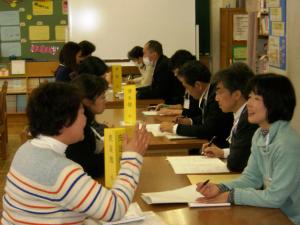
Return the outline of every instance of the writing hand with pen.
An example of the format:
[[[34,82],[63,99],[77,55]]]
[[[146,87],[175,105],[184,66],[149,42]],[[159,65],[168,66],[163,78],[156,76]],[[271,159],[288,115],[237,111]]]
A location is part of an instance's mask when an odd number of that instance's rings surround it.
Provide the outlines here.
[[[195,200],[198,202],[203,203],[224,203],[228,202],[228,200],[229,192],[221,192],[219,188],[216,184],[212,183],[209,183],[209,180],[204,181],[206,182],[201,182],[197,183],[197,187],[196,190],[201,193],[204,197],[201,197]]]
[[[178,124],[191,125],[191,120],[188,118],[181,116],[177,117],[176,117],[174,121],[170,122],[162,122],[160,125],[160,130],[163,132],[168,132],[173,133],[173,126],[176,124]]]
[[[210,140],[211,141],[202,145],[202,149],[201,151],[202,155],[213,158],[224,158],[224,153],[223,149],[220,148],[213,144],[216,138],[216,136],[215,136]]]

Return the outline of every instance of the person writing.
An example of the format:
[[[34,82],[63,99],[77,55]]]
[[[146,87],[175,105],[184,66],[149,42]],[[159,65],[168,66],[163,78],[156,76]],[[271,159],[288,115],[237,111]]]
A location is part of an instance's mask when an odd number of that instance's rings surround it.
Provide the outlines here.
[[[251,69],[244,63],[239,62],[233,64],[228,68],[220,71],[214,76],[214,80],[217,84],[216,89],[216,96],[215,98],[223,112],[234,112],[234,120],[228,140],[230,144],[228,148],[221,149],[215,145],[209,146],[208,144],[204,144],[202,148],[202,153],[206,156],[210,157],[227,158],[227,166],[230,171],[238,172],[242,172],[246,166],[250,154],[251,142],[254,133],[258,127],[256,124],[252,124],[248,122],[248,111],[246,105],[248,97],[248,92],[246,87],[248,82],[254,75]]]
[[[271,208],[280,208],[289,218],[295,225],[300,225],[300,191],[299,187],[300,181],[300,169],[299,165],[300,153],[300,135],[291,127],[290,122],[293,116],[296,103],[295,91],[289,79],[285,76],[273,74],[265,74],[256,76],[250,80],[249,86],[251,91],[247,102],[248,116],[249,122],[260,126],[252,138],[251,154],[248,163],[241,176],[237,179],[232,181],[219,184],[209,183],[204,186],[199,182],[197,190],[205,196],[198,199],[199,202],[206,203],[221,203],[228,202],[238,205],[246,205]]]
[[[31,93],[27,107],[27,113],[29,125],[29,130],[34,138],[26,142],[17,150],[9,170],[3,198],[3,210],[1,224],[84,224],[88,218],[98,221],[109,221],[121,219],[128,208],[138,183],[144,155],[149,143],[149,137],[144,125],[141,129],[137,126],[131,139],[124,138],[123,152],[120,163],[121,167],[112,189],[107,189],[85,173],[80,165],[66,158],[65,151],[68,145],[75,143],[84,139],[84,129],[86,121],[79,90],[70,84],[61,82],[55,82],[41,85]]]

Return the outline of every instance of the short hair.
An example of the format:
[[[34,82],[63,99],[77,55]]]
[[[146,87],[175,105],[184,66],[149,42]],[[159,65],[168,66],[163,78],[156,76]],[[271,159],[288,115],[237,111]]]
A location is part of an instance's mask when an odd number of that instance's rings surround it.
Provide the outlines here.
[[[231,66],[216,73],[213,79],[213,81],[217,83],[222,82],[225,88],[229,90],[231,94],[235,91],[239,90],[242,94],[245,99],[248,99],[249,90],[247,88],[248,81],[255,75],[248,65],[244,63],[240,62],[238,62],[231,65]]]
[[[151,40],[147,42],[148,48],[152,51],[156,52],[159,56],[162,55],[163,55],[163,51],[162,44],[159,42],[155,40]]]
[[[82,54],[80,54],[84,57],[91,55],[96,49],[96,46],[92,43],[86,40],[82,41],[79,44],[79,45],[81,49]]]
[[[30,95],[27,106],[26,111],[29,123],[29,130],[32,136],[35,137],[41,134],[50,136],[59,135],[62,128],[71,126],[77,118],[78,111],[81,105],[81,96],[79,90],[73,86],[68,83],[62,82],[53,82],[51,83],[45,83],[34,89]]]
[[[205,83],[209,83],[211,78],[211,74],[207,66],[202,63],[198,61],[194,60],[195,61],[189,61],[187,62],[179,69],[178,76],[184,78],[186,83],[193,86],[195,85],[196,81],[204,82]]]
[[[104,61],[97,57],[93,56],[89,56],[82,61],[81,62],[78,67],[78,73],[79,75],[83,73],[96,75],[97,76],[103,76],[108,71],[108,67],[105,63]]]
[[[267,109],[267,119],[270,124],[276,121],[281,120],[289,121],[292,119],[294,111],[296,104],[296,100],[295,91],[291,82],[288,78],[284,76],[271,73],[267,73],[269,74],[264,74],[256,76],[250,80],[248,86],[251,91],[258,95],[262,96],[264,104]]]
[[[169,69],[172,70],[179,69],[182,65],[188,61],[195,60],[196,60],[196,57],[189,52],[190,51],[184,50],[177,50],[172,56],[169,61]]]
[[[136,46],[130,50],[127,55],[128,59],[133,60],[143,57],[143,48],[140,46]]]
[[[74,78],[71,82],[71,84],[78,88],[80,90],[81,94],[82,97],[93,101],[99,96],[104,93],[108,88],[108,84],[106,80],[100,77],[95,76],[91,74],[81,74],[81,75]]]
[[[59,54],[59,62],[67,67],[71,68],[73,70],[75,69],[77,64],[76,61],[76,56],[81,50],[80,46],[77,43],[73,42],[67,42],[62,48]]]

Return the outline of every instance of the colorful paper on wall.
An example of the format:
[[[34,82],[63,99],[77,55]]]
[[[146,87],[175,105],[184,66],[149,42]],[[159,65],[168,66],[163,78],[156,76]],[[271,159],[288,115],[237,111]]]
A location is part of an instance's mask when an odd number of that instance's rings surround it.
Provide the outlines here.
[[[1,56],[4,57],[17,56],[21,56],[21,43],[19,42],[3,42],[5,43],[1,43]]]
[[[115,95],[116,93],[121,91],[122,89],[122,66],[120,65],[112,65],[112,75],[113,91]]]
[[[267,0],[267,7],[280,7],[280,0]]]
[[[11,60],[11,74],[18,75],[26,74],[25,73],[25,60]]]
[[[50,31],[49,26],[30,26],[29,29],[29,39],[32,41],[46,41],[50,39]]]
[[[59,26],[55,26],[55,36],[56,40],[61,41],[65,41],[66,39],[66,32],[67,26],[61,26],[57,25]]]
[[[1,36],[1,41],[15,41],[20,40],[21,35],[20,34],[20,27],[18,26],[8,26],[4,27],[1,27],[1,32],[0,30]]]
[[[240,61],[245,62],[247,59],[247,46],[233,46],[233,55],[232,53],[233,58],[233,62],[239,62],[237,61],[242,62]]]
[[[19,11],[4,11],[0,12],[0,26],[15,25],[19,25]]]
[[[33,1],[32,3],[32,7],[33,15],[53,15],[53,1],[51,0],[47,0],[43,1]]]
[[[233,16],[233,39],[236,41],[240,41],[249,39],[248,38],[248,15],[238,14]]]
[[[272,25],[272,35],[275,36],[281,36],[281,37],[285,36],[285,23],[283,22],[272,22],[271,27]]]
[[[62,0],[62,13],[63,15],[67,15],[68,13],[68,0]]]
[[[45,54],[56,55],[58,53],[59,47],[57,46],[50,46],[42,45],[32,44],[30,50],[33,53],[38,53]]]
[[[120,162],[122,151],[123,140],[123,136],[125,132],[125,128],[106,128],[104,131],[104,146],[105,168],[105,185],[107,188],[111,188],[114,182],[114,181],[118,174],[120,167]]]
[[[131,126],[135,125],[136,121],[136,86],[134,85],[126,85],[124,88],[124,121],[126,125],[131,125]]]
[[[281,21],[282,19],[282,8],[278,8],[280,7],[276,8],[270,8],[270,20],[273,21]]]

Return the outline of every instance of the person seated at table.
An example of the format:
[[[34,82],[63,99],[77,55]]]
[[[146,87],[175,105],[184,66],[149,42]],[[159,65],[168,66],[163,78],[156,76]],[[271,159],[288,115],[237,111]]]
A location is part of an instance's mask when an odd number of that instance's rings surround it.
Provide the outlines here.
[[[18,149],[11,164],[7,177],[3,199],[3,208],[1,224],[85,224],[85,219],[90,218],[99,221],[109,221],[121,219],[126,212],[136,190],[143,161],[143,156],[148,146],[149,138],[144,125],[141,129],[136,127],[133,137],[129,139],[125,136],[119,174],[116,178],[112,190],[108,189],[86,174],[80,165],[65,157],[65,151],[68,145],[75,143],[84,139],[84,129],[86,120],[79,90],[70,84],[61,82],[46,83],[33,90],[29,98],[27,109],[27,114],[29,125],[29,130],[34,139],[29,140]]]
[[[219,107],[215,99],[215,84],[210,82],[211,74],[207,67],[199,61],[191,61],[184,64],[179,70],[178,74],[184,86],[191,96],[199,100],[199,107],[202,111],[198,116],[189,118],[178,118],[176,123],[174,122],[162,122],[159,129],[162,131],[173,133],[184,136],[196,137],[204,139],[210,139],[216,135],[215,143],[217,146],[224,147],[228,147],[228,143],[226,140],[230,133],[233,121],[233,117],[232,113],[223,113]]]
[[[199,108],[199,101],[195,99],[186,91],[185,92],[183,102],[183,104],[170,105],[164,104],[158,104],[155,110],[157,110],[159,114],[166,115],[178,116],[180,115],[188,117],[192,117],[197,115],[201,112]],[[172,56],[169,61],[169,69],[173,72],[174,76],[178,78],[180,81],[180,77],[177,76],[180,67],[189,61],[196,60],[196,57],[186,50],[177,50]]]
[[[88,56],[90,57],[87,57],[83,60],[79,64],[75,74],[72,78],[73,78],[81,74],[92,74],[103,78],[109,83],[111,83],[111,72],[109,68],[103,60],[97,57],[93,56]]]
[[[141,77],[140,77],[128,80],[138,85],[140,87],[150,86],[152,82],[153,73],[154,71],[154,67],[151,65],[145,65],[143,61],[143,48],[139,46],[136,46],[130,50],[127,55],[129,60],[131,60],[134,64],[139,70],[141,74]]]
[[[169,69],[168,65],[169,59],[163,54],[163,50],[162,46],[160,42],[153,40],[149,40],[145,45],[143,50],[144,54],[143,60],[145,65],[150,65],[154,67],[153,77],[151,85],[146,87],[138,88],[137,91],[137,99],[163,99],[166,104],[175,104],[182,103],[182,97],[184,94],[184,88],[181,83],[177,80]]]
[[[85,172],[89,175],[94,178],[98,178],[104,176],[104,154],[103,150],[104,146],[104,130],[107,126],[105,124],[101,124],[95,121],[95,115],[103,113],[105,106],[105,93],[108,87],[108,83],[103,79],[94,75],[88,74],[83,74],[73,79],[71,83],[80,90],[82,98],[83,98],[82,102],[84,109],[84,113],[87,119],[85,128],[84,129],[84,139],[76,143],[69,145],[66,151],[66,157],[81,165]]]
[[[78,43],[81,49],[81,54],[82,60],[83,60],[88,57],[93,55],[91,54],[96,51],[96,46],[92,43],[86,40],[84,40]]]
[[[212,157],[227,158],[227,166],[230,171],[238,172],[242,172],[245,167],[246,167],[248,159],[250,155],[251,141],[254,133],[258,127],[256,124],[252,124],[248,122],[248,111],[246,105],[248,97],[248,92],[246,88],[248,82],[254,75],[251,69],[244,63],[238,63],[240,62],[232,64],[229,68],[219,71],[214,77],[214,82],[216,82],[216,101],[218,102],[219,106],[223,112],[234,112],[234,120],[228,140],[230,144],[228,148],[221,149],[215,145],[208,146],[208,144],[204,144],[202,148],[202,152],[205,156]]]
[[[77,43],[73,42],[67,42],[62,48],[59,54],[59,65],[55,72],[55,80],[58,81],[70,82],[71,80],[72,74],[77,68],[81,60],[81,49],[79,45]]]
[[[294,224],[300,225],[300,191],[299,187],[300,181],[300,168],[299,164],[300,154],[300,135],[294,130],[290,124],[294,111],[296,103],[295,91],[291,82],[287,77],[281,75],[271,74],[257,75],[250,81],[249,86],[251,91],[247,103],[249,123],[258,124],[259,128],[255,133],[252,140],[251,153],[248,163],[241,176],[237,179],[232,181],[219,184],[207,183],[209,184],[198,183],[197,190],[205,196],[198,199],[199,202],[212,203],[219,203],[230,202],[231,204],[256,206],[256,207],[279,208],[285,213]]]

